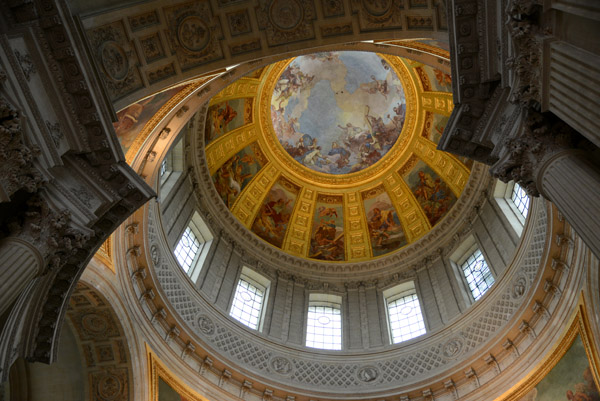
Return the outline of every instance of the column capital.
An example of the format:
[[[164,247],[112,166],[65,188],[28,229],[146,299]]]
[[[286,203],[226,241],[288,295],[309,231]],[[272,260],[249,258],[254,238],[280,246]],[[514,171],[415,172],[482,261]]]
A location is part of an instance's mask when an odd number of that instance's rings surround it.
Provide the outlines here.
[[[577,152],[588,143],[580,140],[580,135],[565,123],[551,114],[538,112],[531,108],[521,110],[521,122],[515,136],[506,137],[497,148],[498,154],[498,161],[491,166],[490,173],[504,182],[513,180],[526,190],[530,196],[540,196],[541,187],[538,182],[538,177],[545,169],[547,162],[559,155],[568,152]]]
[[[44,197],[36,193],[25,202],[25,210],[22,214],[18,213],[11,219],[7,223],[11,236],[15,237],[35,248],[46,262],[46,269],[56,270],[61,268],[71,256],[75,255],[78,250],[82,249],[93,233],[81,231],[73,226],[70,212],[65,210],[59,211],[53,210]]]
[[[0,127],[0,201],[3,202],[9,201],[11,196],[16,192],[22,188],[31,193],[36,192],[43,183],[43,178],[41,174],[33,165],[33,160],[40,155],[40,148],[36,145],[25,146],[21,113],[12,106],[6,98],[0,96],[0,115],[2,119]],[[7,75],[4,72],[4,78],[0,77],[0,86]]]

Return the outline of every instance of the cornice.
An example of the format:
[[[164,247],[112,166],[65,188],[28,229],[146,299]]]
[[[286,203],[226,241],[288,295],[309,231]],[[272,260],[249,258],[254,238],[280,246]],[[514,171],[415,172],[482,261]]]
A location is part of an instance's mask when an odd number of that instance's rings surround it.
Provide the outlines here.
[[[196,345],[193,361],[202,361],[204,353],[215,356],[231,371],[255,383],[261,382],[292,394],[315,396],[336,399],[346,393],[358,395],[359,399],[376,396],[388,396],[399,390],[398,383],[408,392],[426,386],[436,392],[442,391],[430,382],[434,378],[454,377],[455,386],[464,388],[474,376],[483,382],[489,379],[488,369],[494,370],[496,360],[505,369],[519,359],[513,357],[515,348],[521,353],[535,341],[543,341],[543,328],[550,322],[559,303],[555,302],[562,292],[547,292],[545,297],[539,298],[539,288],[549,281],[562,288],[566,283],[564,276],[569,270],[553,270],[550,255],[567,255],[568,243],[547,242],[553,231],[564,231],[553,223],[548,225],[557,215],[542,202],[535,207],[514,260],[504,275],[481,301],[474,305],[467,314],[449,323],[447,327],[402,345],[376,350],[353,352],[314,352],[288,344],[280,344],[273,339],[245,329],[220,313],[197,292],[185,274],[178,268],[168,248],[160,250],[159,264],[155,266],[145,250],[152,246],[155,256],[164,241],[152,234],[148,236],[141,234],[132,235],[129,241],[146,244],[133,257],[130,269],[143,259],[150,267],[146,278],[132,280],[137,293],[144,294],[151,288],[155,288],[153,297],[138,296],[142,304],[149,303],[148,313],[155,326],[168,328],[171,314],[180,322],[180,332],[191,334]],[[420,365],[425,372],[413,375],[403,369],[411,369],[402,362],[417,358],[421,360],[428,355],[431,364]],[[362,382],[360,370],[373,366],[376,381]],[[306,381],[305,368],[320,374],[316,377],[329,378],[333,382]],[[157,212],[155,206],[150,206],[148,228],[154,232],[152,220]],[[404,379],[392,378],[386,369],[406,375]],[[168,312],[164,321],[153,312],[162,309]],[[506,338],[516,327],[521,334]],[[474,368],[472,376],[462,373],[470,367]],[[334,385],[338,373],[346,378]],[[478,356],[492,354],[488,361]],[[143,220],[145,212],[138,212]],[[445,387],[443,392],[453,390]]]

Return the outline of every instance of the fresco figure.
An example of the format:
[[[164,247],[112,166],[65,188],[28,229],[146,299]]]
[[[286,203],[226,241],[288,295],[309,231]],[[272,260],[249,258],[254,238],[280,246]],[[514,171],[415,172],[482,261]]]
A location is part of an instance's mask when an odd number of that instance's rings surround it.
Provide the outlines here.
[[[370,94],[374,94],[379,93],[386,99],[389,92],[387,80],[379,80],[373,75],[371,75],[371,82],[363,83],[360,84],[360,89]]]
[[[206,145],[230,131],[252,122],[252,99],[248,98],[240,98],[226,101],[215,104],[209,107],[207,114],[207,119],[205,131],[205,141]]]
[[[445,73],[440,70],[436,69],[434,69],[434,73],[438,86],[444,88],[451,87],[452,82],[451,77],[449,74]]]
[[[213,181],[216,188],[226,206],[231,209],[238,196],[251,180],[254,175],[261,169],[264,164],[261,152],[257,145],[252,145],[243,149],[225,162],[213,175]]]
[[[449,117],[441,115],[436,113],[437,114],[433,114],[433,121],[431,125],[431,129],[429,133],[428,139],[434,143],[439,143],[449,119]]]
[[[182,85],[165,91],[130,105],[117,113],[118,122],[112,123],[123,151],[126,154],[138,135],[153,115],[157,113],[164,104],[186,86]]]
[[[373,256],[379,256],[395,250],[407,244],[406,238],[396,211],[387,193],[380,189],[378,195],[373,196],[368,192],[363,194],[363,200],[366,214],[370,240]]]
[[[556,401],[560,400],[569,401],[600,401],[600,395],[594,379],[581,337],[577,336],[571,346],[559,361],[533,389],[518,400],[521,401]]]
[[[213,132],[217,135],[222,134],[227,125],[237,116],[237,112],[230,106],[228,102],[225,102],[225,107],[216,109],[212,117],[213,128]]]
[[[264,201],[252,225],[252,231],[261,238],[275,246],[281,248],[285,235],[296,198],[299,189],[284,179],[279,179],[273,186]]]
[[[323,199],[317,200],[316,210],[313,221],[309,257],[315,259],[331,261],[341,261],[345,259],[343,220],[343,210],[340,197],[337,203],[330,203]]]
[[[287,100],[302,87],[308,87],[314,79],[314,76],[304,74],[298,66],[290,65],[281,75],[275,87],[275,93],[278,94],[274,101],[278,103],[278,107],[281,108],[282,103]]]
[[[428,165],[419,160],[413,169],[408,173],[402,176],[411,189],[416,199],[425,213],[431,225],[434,226],[450,209],[457,199],[448,186]]]
[[[431,86],[431,91],[448,92],[452,92],[452,81],[450,75],[438,69],[431,67],[427,65],[421,65],[422,70],[424,71],[428,79]]]
[[[405,117],[405,100],[403,87],[393,68],[377,54],[357,52],[327,52],[295,58],[281,74],[275,86],[271,100],[271,117],[274,130],[283,149],[298,162],[311,170],[331,174],[346,174],[360,171],[376,163],[392,148],[401,132]]]

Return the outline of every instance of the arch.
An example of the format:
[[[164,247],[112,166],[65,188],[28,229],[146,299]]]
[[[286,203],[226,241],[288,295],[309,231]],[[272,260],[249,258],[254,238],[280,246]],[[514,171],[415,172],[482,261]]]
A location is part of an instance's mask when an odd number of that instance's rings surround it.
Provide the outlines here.
[[[340,45],[350,42],[371,41],[390,38],[396,40],[422,38],[430,38],[447,42],[446,1],[410,3],[388,1],[377,4],[372,2],[327,2],[322,4],[305,1],[255,1],[255,7],[223,0],[217,1],[217,8],[211,7],[207,0],[173,5],[165,0],[161,0],[134,7],[95,10],[77,9],[94,60],[106,86],[109,99],[118,109],[169,86],[211,72],[222,72],[227,67],[251,61],[259,62],[267,57],[308,49],[313,53],[323,46]],[[293,5],[287,14],[282,6],[288,3]],[[198,26],[195,37],[188,28]]]

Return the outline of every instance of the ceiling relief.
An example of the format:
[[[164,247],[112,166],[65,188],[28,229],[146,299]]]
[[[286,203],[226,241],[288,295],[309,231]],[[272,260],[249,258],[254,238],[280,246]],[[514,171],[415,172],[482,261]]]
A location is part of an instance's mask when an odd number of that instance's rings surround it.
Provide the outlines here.
[[[402,130],[406,111],[406,104],[403,87],[397,75],[387,62],[375,53],[359,52],[329,52],[297,57],[282,72],[275,86],[271,101],[271,114],[277,139],[289,155],[309,169],[330,174],[344,174],[356,172],[368,167],[379,161],[393,146]]]
[[[452,101],[448,76],[427,65],[393,56],[355,52],[330,52],[303,56],[269,65],[259,72],[239,79],[213,97],[208,108],[204,138],[207,163],[217,191],[230,212],[249,230],[271,245],[294,256],[333,263],[362,261],[387,255],[416,241],[442,220],[460,196],[470,174],[470,168],[457,158],[436,149],[437,143],[443,135]]]

